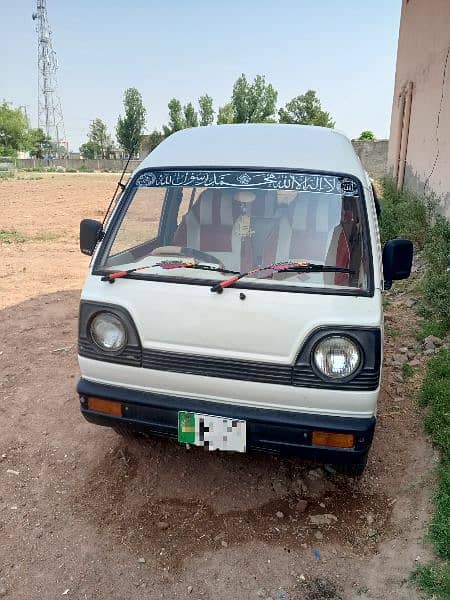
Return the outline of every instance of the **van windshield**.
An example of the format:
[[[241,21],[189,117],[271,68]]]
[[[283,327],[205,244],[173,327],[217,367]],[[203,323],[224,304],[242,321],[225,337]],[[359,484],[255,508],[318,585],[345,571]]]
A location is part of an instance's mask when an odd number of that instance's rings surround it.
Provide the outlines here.
[[[166,280],[185,278],[191,280],[219,281],[230,275],[181,267],[168,270],[157,266],[161,260],[187,258],[194,258],[201,263],[243,273],[264,265],[285,261],[306,261],[317,264],[342,268],[340,272],[312,272],[304,273],[263,271],[244,278],[241,283],[251,282],[259,287],[300,286],[298,287],[365,290],[369,289],[369,239],[359,185],[349,177],[309,173],[246,171],[165,170],[142,172],[128,188],[124,206],[114,219],[96,266],[103,271],[111,271],[147,268],[134,272],[133,277],[153,276]]]

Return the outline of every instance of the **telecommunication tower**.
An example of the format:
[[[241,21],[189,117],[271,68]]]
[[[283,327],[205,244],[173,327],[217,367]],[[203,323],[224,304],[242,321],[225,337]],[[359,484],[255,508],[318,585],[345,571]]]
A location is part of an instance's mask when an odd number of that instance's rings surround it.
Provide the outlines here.
[[[67,142],[60,99],[57,90],[57,79],[56,75],[58,67],[57,59],[52,43],[52,35],[48,21],[46,0],[37,0],[37,10],[32,16],[33,21],[36,21],[36,31],[38,35],[38,125],[51,140],[55,148],[53,154],[59,157],[67,153]]]

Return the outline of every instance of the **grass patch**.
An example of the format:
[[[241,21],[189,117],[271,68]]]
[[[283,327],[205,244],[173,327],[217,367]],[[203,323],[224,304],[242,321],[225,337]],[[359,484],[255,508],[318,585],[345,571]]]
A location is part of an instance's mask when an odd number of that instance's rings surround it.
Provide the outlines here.
[[[422,567],[415,572],[414,579],[418,587],[432,598],[449,600],[450,596],[450,349],[443,349],[430,360],[420,394],[420,404],[428,408],[425,420],[425,428],[430,435],[434,444],[441,452],[441,460],[438,471],[438,485],[434,498],[434,512],[429,529],[429,536],[437,553],[445,561],[440,564],[434,564]]]
[[[2,180],[11,179],[15,177],[15,173],[11,171],[0,171],[0,180]]]
[[[50,231],[45,231],[39,233],[33,237],[34,242],[35,241],[44,241],[42,242],[52,241],[61,238],[64,234],[64,232]]]
[[[450,597],[450,569],[448,565],[442,564],[443,565],[421,566],[413,573],[413,579],[420,590],[436,600],[448,600]]]
[[[400,333],[399,330],[390,325],[386,325],[385,327],[385,331],[386,335],[393,338],[398,337]]]
[[[412,240],[416,249],[422,249],[425,269],[417,288],[419,298],[418,309],[423,318],[416,336],[420,341],[430,335],[443,338],[450,329],[450,274],[446,271],[450,264],[450,222],[436,212],[436,204],[433,198],[422,198],[408,191],[398,191],[392,180],[385,180],[384,185],[380,233],[382,241],[404,237]],[[438,555],[442,558],[443,562],[421,567],[412,575],[418,587],[434,599],[450,599],[450,349],[443,348],[429,361],[419,397],[420,404],[426,408],[425,428],[431,437],[433,444],[440,450],[441,459],[438,471],[437,489],[434,496],[434,511],[429,529],[429,536]],[[402,368],[404,379],[408,378],[413,372],[410,365],[406,364]]]
[[[445,323],[441,321],[423,321],[419,326],[416,332],[416,339],[419,341],[423,341],[427,337],[431,335],[437,337],[442,338],[446,336],[448,329]]]
[[[404,380],[406,380],[410,378],[414,374],[414,370],[412,366],[411,368],[411,365],[407,363],[406,363],[402,365],[402,373]]]
[[[28,240],[27,236],[13,229],[0,229],[0,243],[8,244],[17,243],[22,243]]]

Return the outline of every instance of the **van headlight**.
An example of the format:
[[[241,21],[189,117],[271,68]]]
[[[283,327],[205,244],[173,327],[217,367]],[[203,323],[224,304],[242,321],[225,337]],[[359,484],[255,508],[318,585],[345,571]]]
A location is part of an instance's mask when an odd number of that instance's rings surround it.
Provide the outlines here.
[[[358,344],[349,338],[335,335],[323,338],[316,346],[313,351],[313,358],[314,364],[320,373],[329,378],[336,379],[344,379],[354,374],[357,370],[361,362],[361,351]]]
[[[114,314],[109,312],[100,312],[95,315],[90,324],[90,335],[95,344],[104,351],[117,352],[125,347],[127,340],[127,335],[125,326],[120,318]]]

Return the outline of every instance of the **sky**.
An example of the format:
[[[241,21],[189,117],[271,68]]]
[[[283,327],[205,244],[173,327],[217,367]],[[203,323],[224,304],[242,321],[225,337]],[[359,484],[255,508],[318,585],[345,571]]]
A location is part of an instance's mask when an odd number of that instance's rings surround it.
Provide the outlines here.
[[[206,93],[212,96],[216,108],[229,100],[234,82],[243,72],[251,79],[261,73],[278,91],[278,107],[309,89],[316,90],[325,110],[330,111],[338,129],[355,138],[365,129],[373,130],[377,138],[388,138],[394,79],[401,0],[212,0],[47,0],[49,21],[53,34],[53,45],[58,57],[58,85],[70,149],[75,150],[86,140],[89,124],[96,117],[103,119],[113,134],[118,116],[123,110],[123,91],[129,87],[138,87],[147,110],[147,132],[159,127],[168,120],[167,102],[174,96],[187,103]],[[2,65],[0,73],[0,99],[26,107],[33,126],[37,126],[37,36],[31,16],[36,7],[36,0],[0,0],[1,18],[0,54]]]

